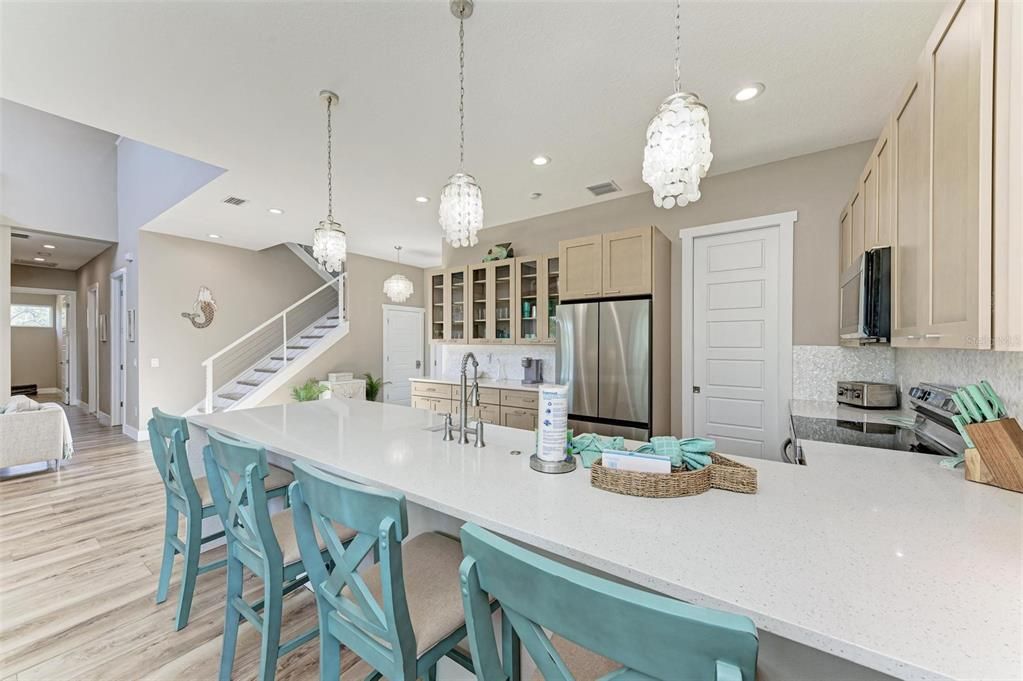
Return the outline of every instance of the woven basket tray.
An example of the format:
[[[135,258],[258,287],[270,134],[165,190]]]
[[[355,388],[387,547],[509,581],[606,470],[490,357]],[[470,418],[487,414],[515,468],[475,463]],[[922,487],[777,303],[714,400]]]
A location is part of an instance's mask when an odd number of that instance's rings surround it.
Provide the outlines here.
[[[657,498],[679,497],[700,494],[712,488],[744,493],[757,493],[757,470],[729,459],[716,453],[711,453],[713,464],[702,469],[694,471],[674,471],[669,474],[655,474],[640,472],[614,470],[603,467],[601,458],[594,462],[591,468],[591,485],[607,491],[634,496]]]

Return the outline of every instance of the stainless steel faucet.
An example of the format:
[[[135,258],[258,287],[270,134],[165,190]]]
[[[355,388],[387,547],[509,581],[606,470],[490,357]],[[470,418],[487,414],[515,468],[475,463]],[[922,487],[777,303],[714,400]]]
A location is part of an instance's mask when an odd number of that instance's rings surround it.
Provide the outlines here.
[[[468,411],[468,406],[479,407],[480,401],[478,378],[478,362],[473,352],[468,352],[463,355],[461,364],[460,385],[460,404],[459,433],[458,444],[469,444]],[[482,420],[478,418],[475,430],[475,446],[484,448]],[[467,375],[468,364],[471,360],[473,367],[473,378],[471,387],[468,386],[468,379]]]

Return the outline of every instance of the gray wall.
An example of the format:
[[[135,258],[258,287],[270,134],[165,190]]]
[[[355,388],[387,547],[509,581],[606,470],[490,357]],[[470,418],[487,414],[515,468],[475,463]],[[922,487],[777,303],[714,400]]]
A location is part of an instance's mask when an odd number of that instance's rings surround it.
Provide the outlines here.
[[[11,385],[36,384],[39,389],[57,388],[57,373],[58,351],[56,325],[47,328],[11,327]],[[26,304],[47,306],[51,308],[51,318],[55,320],[56,295],[11,293],[11,304]]]
[[[0,222],[15,227],[19,226],[62,234],[112,241],[117,240],[116,201],[116,135],[0,98],[0,160],[3,203],[0,207]]]
[[[98,284],[98,312],[107,316],[108,342],[101,342],[97,339],[98,368],[97,373],[98,395],[98,410],[108,415],[110,414],[110,369],[111,345],[109,333],[110,327],[110,274],[117,269],[116,264],[118,246],[111,246],[84,265],[76,273],[77,278],[76,315],[78,358],[78,397],[83,403],[89,400],[89,369],[87,311],[88,307],[88,288],[94,284]],[[131,418],[131,404],[126,401],[128,408],[128,424],[133,425]],[[97,405],[89,405],[93,409],[97,409]]]
[[[76,271],[70,270],[61,270],[19,265],[10,265],[11,285],[15,287],[38,288],[61,290],[77,290],[77,280]]]
[[[556,251],[559,240],[650,224],[655,225],[672,240],[672,338],[681,338],[681,312],[677,294],[681,289],[681,247],[677,238],[680,229],[794,210],[799,212],[795,228],[793,340],[796,345],[838,345],[838,301],[837,290],[839,258],[838,222],[840,209],[846,203],[874,144],[868,141],[703,179],[701,186],[702,197],[697,203],[668,211],[654,207],[648,192],[482,230],[478,247],[454,249],[445,243],[442,256],[445,267],[478,262],[492,244],[511,241],[518,256]],[[672,431],[681,434],[680,389],[673,388]],[[681,346],[672,347],[672,376],[681,379]]]

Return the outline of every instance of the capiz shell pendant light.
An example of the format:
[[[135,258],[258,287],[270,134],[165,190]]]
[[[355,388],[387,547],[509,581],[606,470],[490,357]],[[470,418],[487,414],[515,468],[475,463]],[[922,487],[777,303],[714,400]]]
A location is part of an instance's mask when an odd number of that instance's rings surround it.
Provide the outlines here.
[[[402,303],[409,299],[414,293],[414,287],[412,281],[400,273],[395,273],[386,280],[383,285],[383,293],[393,302]],[[400,265],[400,252],[403,247],[395,245],[397,263]]]
[[[680,0],[676,0],[675,28],[676,32],[674,93],[663,101],[647,128],[642,175],[643,179],[652,189],[654,205],[668,209],[696,201],[700,198],[699,181],[706,175],[712,160],[708,110],[696,94],[681,91],[680,66]]]
[[[450,0],[450,10],[459,21],[459,80],[460,160],[459,171],[451,176],[441,192],[438,211],[439,219],[446,240],[454,247],[473,246],[478,243],[477,232],[482,228],[483,218],[482,192],[474,177],[464,171],[464,23],[473,13],[473,0]]]
[[[329,272],[341,272],[347,255],[347,237],[340,224],[335,221],[332,212],[332,107],[339,103],[338,94],[328,90],[321,90],[320,97],[326,102],[327,120],[327,192],[328,204],[326,217],[314,231],[313,240],[313,256],[320,266]]]

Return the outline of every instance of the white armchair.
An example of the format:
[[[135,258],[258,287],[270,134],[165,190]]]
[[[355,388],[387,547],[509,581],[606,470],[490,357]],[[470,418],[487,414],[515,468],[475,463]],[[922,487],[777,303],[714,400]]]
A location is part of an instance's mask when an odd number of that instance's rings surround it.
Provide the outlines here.
[[[42,409],[38,410],[0,414],[0,469],[25,464],[53,460],[58,470],[64,455],[64,415],[61,409]]]

